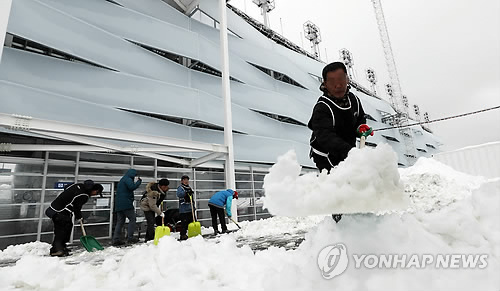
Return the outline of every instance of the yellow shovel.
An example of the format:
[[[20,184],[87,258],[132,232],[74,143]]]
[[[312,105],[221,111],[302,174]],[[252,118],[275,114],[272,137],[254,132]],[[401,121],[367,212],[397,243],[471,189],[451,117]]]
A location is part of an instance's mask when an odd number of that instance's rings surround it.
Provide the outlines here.
[[[193,203],[194,205],[191,195],[190,197],[191,203],[191,207],[193,219],[193,222],[189,223],[188,228],[188,236],[189,238],[192,237],[199,235],[201,235],[201,226],[200,222],[195,221],[194,211],[193,208],[194,208]]]
[[[168,226],[164,226],[164,217],[162,217],[162,226],[157,226],[155,230],[154,245],[158,245],[159,239],[165,236],[170,236],[170,229]]]

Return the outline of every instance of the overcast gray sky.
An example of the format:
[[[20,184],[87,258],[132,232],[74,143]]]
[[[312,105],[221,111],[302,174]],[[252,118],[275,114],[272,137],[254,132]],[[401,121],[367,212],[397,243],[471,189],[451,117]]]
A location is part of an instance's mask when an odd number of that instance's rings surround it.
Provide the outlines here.
[[[500,0],[382,0],[383,7],[403,93],[408,96],[410,104],[418,104],[422,113],[428,111],[431,120],[500,105]],[[389,81],[373,7],[370,0],[275,0],[276,9],[270,13],[270,26],[276,31],[281,33],[283,26],[283,35],[298,45],[302,44],[300,33],[304,22],[309,20],[320,27],[323,41],[320,46],[322,60],[331,62],[339,58],[338,51],[342,48],[348,48],[353,55],[357,76],[357,80],[368,87],[364,71],[368,67],[375,69],[379,80],[378,91],[383,93],[383,85]],[[500,141],[500,110],[494,110],[486,113],[432,124],[430,126],[445,145],[441,149],[448,150],[494,141]],[[229,2],[262,22],[259,9],[249,0],[233,0]],[[304,47],[310,51],[310,44],[304,39]],[[386,98],[385,92],[380,96]]]

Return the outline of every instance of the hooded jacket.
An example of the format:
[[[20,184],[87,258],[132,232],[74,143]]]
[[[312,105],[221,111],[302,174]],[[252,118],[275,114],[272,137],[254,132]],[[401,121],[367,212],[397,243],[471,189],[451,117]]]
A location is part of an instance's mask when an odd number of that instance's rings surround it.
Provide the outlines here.
[[[115,207],[115,211],[122,211],[134,208],[133,204],[134,198],[134,192],[141,184],[140,180],[134,183],[134,179],[138,172],[134,169],[129,169],[119,182],[117,187]]]
[[[154,211],[157,215],[161,215],[162,212],[159,208],[159,206],[166,196],[166,193],[162,191],[158,185],[158,183],[153,182],[149,182],[146,187],[146,193],[145,197],[142,198],[140,202],[140,206],[141,210],[146,211]]]

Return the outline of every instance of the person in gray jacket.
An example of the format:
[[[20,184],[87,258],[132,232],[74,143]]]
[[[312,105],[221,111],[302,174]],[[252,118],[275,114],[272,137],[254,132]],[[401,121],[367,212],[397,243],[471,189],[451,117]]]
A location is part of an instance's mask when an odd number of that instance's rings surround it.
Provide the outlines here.
[[[140,202],[140,207],[144,212],[147,224],[147,226],[145,238],[145,242],[155,239],[154,238],[155,213],[163,218],[165,215],[160,209],[159,207],[164,199],[169,188],[169,180],[165,178],[156,183],[152,182],[148,183],[146,187],[146,191],[143,195]]]

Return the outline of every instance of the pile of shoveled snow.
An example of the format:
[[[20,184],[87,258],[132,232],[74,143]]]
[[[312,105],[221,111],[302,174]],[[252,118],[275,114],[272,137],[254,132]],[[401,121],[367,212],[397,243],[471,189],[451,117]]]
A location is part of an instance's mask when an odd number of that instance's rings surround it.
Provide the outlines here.
[[[423,212],[384,215],[362,214],[345,215],[338,225],[328,216],[315,226],[315,220],[304,242],[295,250],[287,251],[283,248],[272,248],[254,253],[248,246],[237,247],[236,234],[223,235],[219,240],[206,240],[198,236],[182,243],[171,237],[164,237],[158,246],[151,244],[140,244],[131,248],[119,249],[111,247],[96,253],[81,253],[69,258],[61,259],[42,256],[37,252],[27,253],[13,266],[0,268],[0,290],[147,290],[169,288],[175,289],[240,290],[303,290],[308,289],[325,290],[497,290],[500,286],[498,274],[500,270],[500,238],[498,206],[500,202],[500,182],[485,184],[463,199],[431,213]],[[357,267],[351,256],[347,270],[341,275],[330,280],[323,279],[317,264],[318,253],[326,246],[340,242],[346,245],[348,255],[359,254],[417,254],[421,255],[454,254],[488,254],[487,267],[483,269],[442,269],[429,264],[425,268],[393,269]],[[293,223],[294,219],[276,217],[264,220],[242,224],[243,232],[250,231],[260,223],[260,233],[286,231]],[[32,247],[28,244],[15,246],[1,253],[0,257],[15,250],[17,254]],[[100,261],[91,260],[92,257],[99,257]]]
[[[404,185],[405,191],[412,201],[411,210],[419,210],[430,211],[441,208],[466,197],[470,195],[472,190],[476,189],[487,180],[482,177],[473,176],[457,171],[446,165],[431,158],[421,158],[411,167],[399,169],[401,180]]]
[[[302,216],[341,213],[361,213],[391,210],[406,210],[409,205],[408,197],[404,192],[397,166],[397,157],[391,147],[385,144],[374,148],[352,149],[345,161],[332,169],[329,175],[324,171],[318,175],[314,172],[301,175],[301,167],[297,161],[295,151],[290,151],[284,155],[279,157],[277,162],[265,177],[263,186],[265,192],[264,205],[273,215],[294,216]]]

